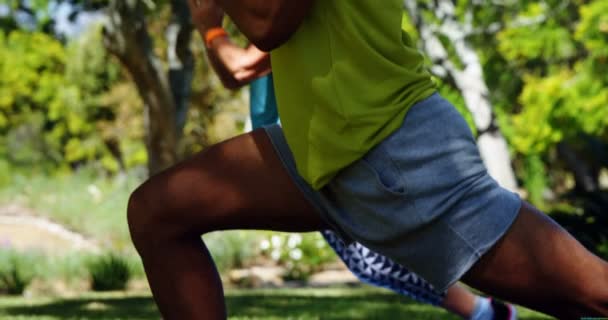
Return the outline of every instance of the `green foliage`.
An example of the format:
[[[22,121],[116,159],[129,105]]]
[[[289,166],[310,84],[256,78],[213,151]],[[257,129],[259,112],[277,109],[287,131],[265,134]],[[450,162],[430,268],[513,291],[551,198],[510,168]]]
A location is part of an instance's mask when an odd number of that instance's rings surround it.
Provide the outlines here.
[[[246,265],[250,260],[254,258],[259,254],[259,250],[255,245],[260,237],[259,233],[248,231],[225,231],[216,233],[209,234],[204,237],[205,243],[213,257],[216,266],[220,273],[227,271],[234,268],[240,268]]]
[[[306,280],[309,276],[318,271],[325,265],[336,260],[336,256],[334,252],[319,232],[302,234],[294,233],[290,234],[280,233],[274,233],[260,242],[260,247],[264,255],[272,259],[286,268],[286,273],[284,277],[289,280]]]
[[[0,152],[15,162],[32,164],[40,162],[47,144],[58,144],[61,137],[70,129],[74,134],[78,134],[81,128],[80,123],[75,118],[62,111],[65,105],[74,104],[74,88],[66,85],[63,74],[66,56],[61,44],[48,36],[38,33],[27,33],[15,31],[7,35],[0,33],[0,55],[0,75],[0,131],[8,136],[13,145],[9,144]],[[57,155],[47,155],[53,160],[57,161]],[[67,116],[72,120],[72,125],[67,125]],[[27,141],[34,141],[33,145],[21,144]],[[48,114],[48,122],[44,117]],[[48,125],[48,131],[44,132]]]
[[[26,167],[35,166],[45,171],[63,170],[93,163],[108,172],[114,173],[145,164],[148,160],[144,142],[145,130],[143,106],[139,94],[124,68],[111,58],[105,48],[100,26],[93,26],[64,45],[61,38],[43,27],[50,18],[58,3],[69,2],[75,14],[104,7],[110,2],[69,0],[53,2],[46,0],[35,1],[11,0],[9,6],[13,12],[25,15],[33,24],[31,28],[21,24],[4,30],[0,35],[0,77],[6,81],[0,81],[0,159],[7,159],[11,164]],[[240,97],[224,90],[206,63],[196,63],[196,77],[191,101],[193,105],[179,149],[181,154],[188,155],[238,133],[239,125],[234,119],[234,108],[241,114],[245,103]],[[146,2],[149,31],[159,49],[167,45],[164,30],[171,15],[171,7],[168,1]],[[166,60],[167,50],[154,50],[162,61]],[[204,57],[204,48],[199,45],[195,47],[197,57]],[[26,64],[30,60],[45,62],[51,66]],[[227,24],[228,29],[235,30],[234,24]],[[231,123],[225,123],[228,115]]]
[[[608,127],[608,79],[606,75],[607,14],[607,5],[605,1],[591,1],[584,4],[577,3],[529,2],[522,1],[518,10],[509,9],[504,10],[508,15],[503,15],[505,27],[490,41],[486,41],[491,47],[478,44],[488,52],[497,52],[500,56],[488,53],[485,68],[491,85],[495,85],[495,101],[501,110],[497,112],[505,133],[516,155],[526,159],[540,157],[546,162],[554,158],[545,156],[553,152],[557,143],[564,141],[576,144],[582,134],[605,137]],[[524,169],[523,177],[531,177],[529,169]],[[538,185],[538,183],[524,181],[524,185]]]
[[[18,251],[6,246],[0,241],[0,295],[5,294],[17,295],[23,293],[26,288],[34,295],[49,291],[55,293],[56,283],[62,283],[74,290],[83,290],[83,283],[90,282],[92,287],[109,288],[119,288],[125,283],[124,279],[128,273],[128,279],[135,277],[140,279],[145,278],[142,264],[135,252],[130,252],[129,254],[119,255],[106,254],[102,256],[83,251],[70,251],[62,254],[27,251]],[[102,277],[101,281],[93,280],[93,274]],[[28,287],[32,280],[36,280],[37,286]]]
[[[543,196],[548,186],[547,175],[543,162],[540,156],[534,154],[530,154],[525,158],[525,162],[523,167],[524,175],[523,180],[525,189],[529,192],[528,200],[537,207],[542,210],[546,208],[545,201]]]
[[[36,267],[36,255],[32,253],[22,253],[6,247],[0,247],[0,294],[17,295],[21,295],[36,275],[37,272]]]
[[[576,48],[572,38],[572,33],[566,28],[556,25],[539,25],[533,28],[519,28],[507,29],[498,34],[499,45],[498,49],[504,56],[509,61],[525,64],[537,59],[541,59],[545,58],[553,60],[566,59],[571,57],[576,54]],[[538,40],[543,38],[543,42]]]
[[[126,258],[120,255],[113,253],[106,253],[92,259],[88,264],[88,268],[91,279],[91,288],[95,291],[105,291],[124,290],[126,287],[132,275],[130,264]]]
[[[22,123],[26,123],[32,113],[45,113],[51,105],[56,108],[64,103],[58,93],[63,92],[63,69],[66,57],[63,48],[59,42],[43,34],[37,33],[25,33],[16,31],[6,35],[0,31],[0,75],[0,131],[7,134],[9,127],[15,127]],[[56,112],[49,116],[59,118]]]
[[[11,167],[9,163],[5,160],[4,159],[0,159],[0,189],[1,189],[10,185],[12,181],[11,176],[9,173],[11,171]]]
[[[90,261],[92,254],[80,251],[74,251],[56,255],[49,255],[41,256],[37,263],[40,269],[45,271],[40,273],[39,277],[44,280],[51,282],[56,281],[64,281],[69,284],[75,283],[88,279],[87,264]]]
[[[597,136],[605,135],[608,128],[608,88],[592,75],[583,62],[575,66],[574,70],[560,70],[549,76],[542,77],[532,76],[527,76],[524,81],[526,85],[520,96],[520,101],[524,108],[521,113],[513,116],[513,123],[516,129],[512,141],[514,148],[523,154],[534,153],[544,153],[560,141],[574,139],[581,133]]]
[[[22,166],[42,165],[48,169],[70,167],[88,162],[96,162],[110,172],[117,172],[126,162],[136,166],[145,162],[145,158],[134,162],[124,160],[135,154],[140,154],[139,150],[124,154],[121,149],[129,151],[127,147],[137,141],[141,144],[142,130],[123,122],[117,124],[116,120],[125,120],[125,110],[107,96],[120,77],[120,67],[108,57],[103,47],[99,28],[95,28],[70,44],[67,48],[57,40],[43,33],[16,31],[6,34],[0,31],[0,134],[4,143],[0,143],[0,157]],[[132,106],[131,114],[138,109]]]
[[[600,141],[608,142],[608,50],[608,3],[604,1],[572,2],[533,2],[519,1],[520,10],[503,10],[509,14],[503,15],[505,27],[493,39],[478,43],[486,52],[485,68],[493,94],[493,99],[500,108],[497,112],[504,134],[510,142],[519,176],[528,195],[528,200],[542,209],[553,212],[565,226],[593,251],[605,253],[606,241],[597,230],[603,230],[603,213],[592,208],[599,208],[597,198],[601,198],[601,190],[590,194],[579,194],[580,187],[568,182],[572,181],[573,169],[564,166],[564,162],[556,151],[558,143],[565,142],[573,146],[585,145],[585,137],[594,137]],[[576,161],[592,172],[603,161],[600,154],[591,152],[580,156]],[[551,190],[558,196],[550,201],[545,195]]]
[[[581,20],[576,31],[576,39],[582,42],[593,57],[600,57],[604,58],[603,62],[606,63],[606,58],[608,58],[608,3],[605,1],[593,1],[581,6],[580,9]]]
[[[606,57],[606,38],[608,30],[607,5],[605,1],[592,1],[571,11],[558,10],[540,3],[529,4],[516,16],[515,20],[533,17],[541,17],[540,23],[520,23],[512,28],[507,28],[497,35],[498,50],[508,62],[518,62],[507,69],[515,69],[516,73],[508,72],[512,76],[520,76],[523,80],[523,87],[518,94],[522,112],[513,117],[514,135],[511,139],[516,150],[522,154],[547,152],[555,143],[565,139],[573,139],[580,131],[592,135],[603,135],[606,129],[608,110],[605,105],[608,101],[607,80],[605,73],[597,72],[606,63],[597,63],[597,57]]]
[[[66,81],[73,83],[78,83],[78,87],[88,95],[87,99],[91,100],[87,104],[97,104],[100,102],[94,101],[102,94],[108,90],[110,85],[119,80],[120,74],[120,66],[109,59],[102,44],[103,40],[101,30],[101,26],[97,25],[92,27],[82,36],[71,41],[67,47],[67,54],[70,59],[70,63],[66,64]]]

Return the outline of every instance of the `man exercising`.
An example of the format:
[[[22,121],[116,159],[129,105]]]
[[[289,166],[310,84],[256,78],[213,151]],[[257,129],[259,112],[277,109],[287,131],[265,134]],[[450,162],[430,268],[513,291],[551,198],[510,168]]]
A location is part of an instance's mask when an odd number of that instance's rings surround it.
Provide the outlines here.
[[[499,187],[487,174],[467,125],[452,105],[436,93],[434,85],[423,67],[423,59],[401,28],[402,4],[399,0],[316,1],[312,0],[199,0],[217,13],[218,21],[225,11],[253,44],[270,53],[282,128],[275,125],[223,142],[149,179],[132,194],[127,215],[133,241],[142,259],[156,301],[165,319],[222,319],[227,317],[221,282],[200,235],[209,232],[228,229],[262,229],[295,232],[332,229],[348,242],[358,242],[419,274],[441,291],[460,279],[485,292],[561,318],[608,315],[607,264],[586,250],[560,226],[512,193]]]
[[[332,230],[323,230],[321,233],[327,242],[354,275],[362,281],[375,286],[386,288],[421,302],[440,306],[451,312],[469,320],[516,320],[516,309],[512,306],[493,299],[477,296],[458,284],[453,285],[444,292],[438,292],[426,281],[390,259],[375,252],[356,242],[345,244]],[[197,5],[195,1],[189,0],[193,23],[205,42],[208,59],[226,88],[233,89],[249,84],[249,98],[251,125],[253,130],[278,123],[279,120],[270,63],[270,55],[250,45],[243,48],[235,44],[224,29],[219,27],[208,29],[204,27],[206,21],[212,21],[217,18],[208,6]]]

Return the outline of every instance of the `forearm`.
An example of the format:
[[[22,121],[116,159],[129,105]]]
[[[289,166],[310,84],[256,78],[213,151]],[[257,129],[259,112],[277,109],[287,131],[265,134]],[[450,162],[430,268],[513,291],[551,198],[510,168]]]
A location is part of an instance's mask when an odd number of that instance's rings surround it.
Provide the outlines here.
[[[269,51],[281,45],[288,40],[297,29],[312,6],[313,0],[215,0],[218,5],[231,17],[234,22],[250,41],[259,48],[265,51]]]
[[[240,64],[241,57],[247,53],[246,49],[241,48],[232,43],[228,37],[214,39],[207,48],[207,54],[209,62],[225,87],[229,89],[235,89],[247,84],[237,78],[236,75],[242,67]]]
[[[219,6],[218,0],[188,0],[193,22],[204,41],[206,45],[208,58],[213,68],[216,72],[224,85],[228,88],[233,89],[244,85],[256,78],[264,75],[270,73],[270,62],[269,55],[259,50],[254,45],[246,49],[238,46],[231,42],[225,31],[221,28],[224,12]]]

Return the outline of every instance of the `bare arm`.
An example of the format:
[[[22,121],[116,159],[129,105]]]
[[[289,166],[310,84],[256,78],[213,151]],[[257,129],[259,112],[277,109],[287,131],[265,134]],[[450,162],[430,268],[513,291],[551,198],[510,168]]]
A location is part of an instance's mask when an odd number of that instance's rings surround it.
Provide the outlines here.
[[[314,3],[314,0],[213,0],[228,14],[243,33],[254,45],[264,51],[270,51],[285,43],[298,28]]]
[[[207,49],[207,53],[209,60],[225,87],[231,89],[235,89],[244,86],[255,79],[270,73],[270,59],[268,54],[259,50],[253,46],[246,49],[239,47],[230,41],[227,37],[223,37],[214,40]]]
[[[250,46],[247,48],[242,48],[236,45],[226,36],[221,36],[216,38],[207,44],[207,54],[212,66],[218,75],[224,86],[230,89],[238,88],[257,78],[270,73],[270,59],[268,54],[261,51],[254,46]],[[209,29],[220,27],[223,19],[224,13],[214,1],[210,0],[189,0],[193,23],[203,38]]]

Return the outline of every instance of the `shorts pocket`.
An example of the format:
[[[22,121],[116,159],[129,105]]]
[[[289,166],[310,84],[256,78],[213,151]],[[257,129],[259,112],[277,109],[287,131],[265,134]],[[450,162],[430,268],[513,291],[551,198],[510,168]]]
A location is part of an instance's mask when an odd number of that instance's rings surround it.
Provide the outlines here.
[[[407,194],[406,184],[399,169],[385,148],[386,148],[382,143],[371,150],[361,159],[361,163],[365,165],[375,175],[378,186],[389,193],[401,196]]]

